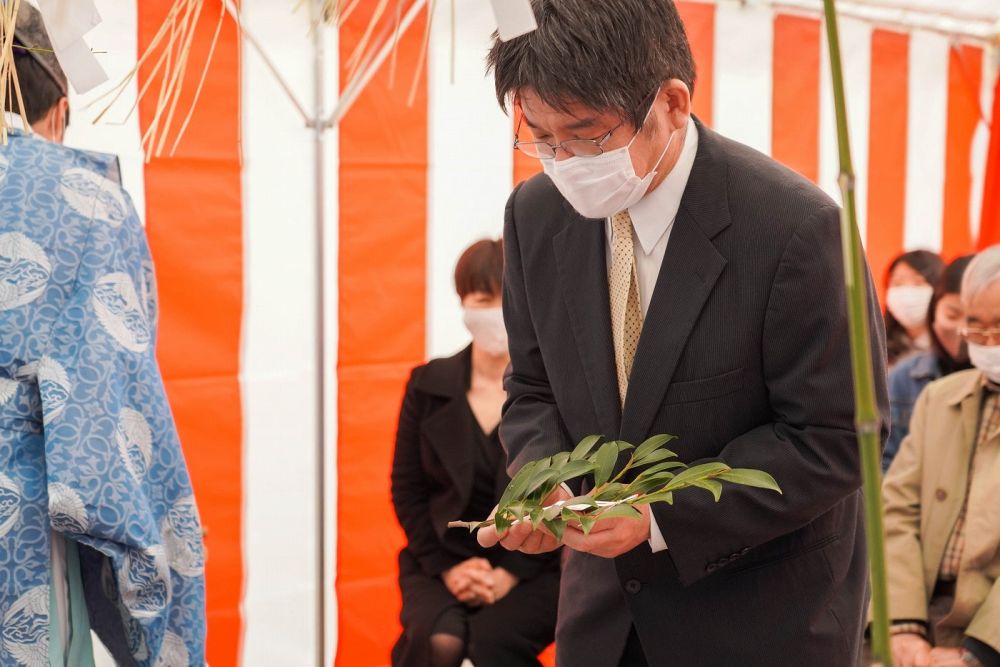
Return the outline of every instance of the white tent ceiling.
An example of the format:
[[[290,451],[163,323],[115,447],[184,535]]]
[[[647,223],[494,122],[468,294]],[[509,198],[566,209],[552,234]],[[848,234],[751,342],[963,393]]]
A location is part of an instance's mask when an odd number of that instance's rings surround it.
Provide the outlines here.
[[[995,43],[1000,41],[1000,0],[837,0],[837,11],[842,15],[897,27],[922,29],[954,35],[958,37]],[[823,0],[733,0],[742,4],[763,4],[806,11],[812,13],[822,13]]]

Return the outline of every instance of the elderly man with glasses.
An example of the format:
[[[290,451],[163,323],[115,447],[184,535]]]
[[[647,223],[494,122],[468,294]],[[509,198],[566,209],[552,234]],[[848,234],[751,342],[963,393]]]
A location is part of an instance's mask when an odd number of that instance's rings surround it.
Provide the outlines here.
[[[910,432],[889,469],[884,485],[888,558],[890,566],[890,608],[893,618],[893,651],[898,667],[959,667],[963,665],[1000,666],[1000,500],[996,497],[1000,484],[1000,246],[993,246],[974,258],[963,278],[961,297],[966,310],[966,327],[960,331],[968,344],[972,370],[955,373],[929,385],[919,396],[910,424]]]

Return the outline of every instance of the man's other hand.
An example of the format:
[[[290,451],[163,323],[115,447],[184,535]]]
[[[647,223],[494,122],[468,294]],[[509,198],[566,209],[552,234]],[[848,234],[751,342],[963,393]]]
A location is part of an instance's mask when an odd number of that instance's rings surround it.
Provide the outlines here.
[[[501,535],[497,533],[495,526],[480,528],[476,536],[481,546],[490,548],[499,542],[506,549],[531,554],[536,554],[552,551],[560,547],[560,542],[541,525],[536,531],[529,521],[521,521]],[[570,499],[570,495],[563,487],[554,490],[544,501],[543,505],[547,506],[559,501]],[[489,518],[496,513],[495,507]]]
[[[612,558],[628,552],[640,544],[648,540],[650,536],[650,521],[649,506],[644,504],[635,507],[641,514],[641,518],[620,518],[598,519],[590,530],[589,535],[585,535],[580,527],[571,523],[567,526],[563,536],[563,544],[575,550],[607,558]]]
[[[921,635],[910,633],[902,633],[891,636],[891,649],[895,666],[900,667],[930,667],[931,651],[931,646]]]

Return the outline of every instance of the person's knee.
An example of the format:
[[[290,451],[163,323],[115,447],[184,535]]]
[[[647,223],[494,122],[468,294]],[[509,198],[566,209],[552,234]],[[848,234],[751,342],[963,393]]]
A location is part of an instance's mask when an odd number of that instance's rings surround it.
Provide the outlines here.
[[[489,625],[478,625],[473,624],[470,628],[470,634],[467,647],[467,654],[469,658],[476,667],[488,667],[492,665],[529,664],[535,656],[535,652],[528,642],[503,628]]]

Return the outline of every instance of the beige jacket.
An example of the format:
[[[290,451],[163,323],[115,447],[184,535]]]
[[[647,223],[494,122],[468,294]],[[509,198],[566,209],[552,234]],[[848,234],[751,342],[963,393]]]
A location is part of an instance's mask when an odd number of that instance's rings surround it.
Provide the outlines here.
[[[983,377],[976,369],[950,375],[929,385],[918,398],[910,424],[911,428],[887,474],[883,488],[889,576],[890,616],[895,619],[927,619],[927,610],[947,542],[963,504],[983,392]],[[935,628],[936,645],[954,646],[960,644],[964,633],[1000,651],[1000,446],[1000,428],[980,447],[969,493],[965,538],[953,609]]]

